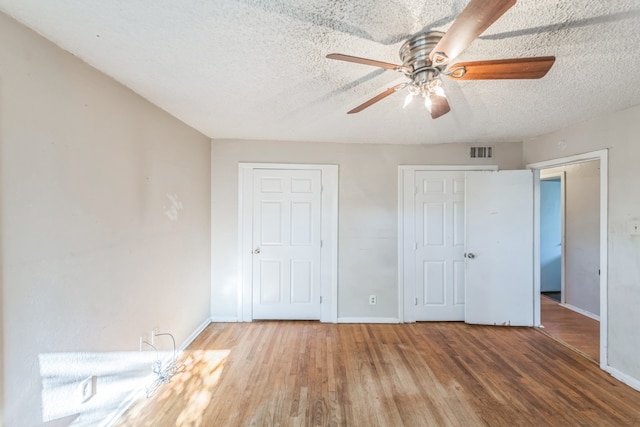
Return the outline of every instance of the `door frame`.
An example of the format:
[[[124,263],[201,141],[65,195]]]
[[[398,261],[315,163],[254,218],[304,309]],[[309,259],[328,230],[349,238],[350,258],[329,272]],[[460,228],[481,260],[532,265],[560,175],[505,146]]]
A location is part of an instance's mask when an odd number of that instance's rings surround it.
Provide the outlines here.
[[[561,241],[561,248],[560,271],[561,293],[561,304],[565,304],[566,295],[565,294],[565,231],[566,227],[565,222],[565,171],[550,174],[539,180],[541,181],[559,178],[560,186],[560,203]],[[539,209],[538,214],[539,216]]]
[[[413,286],[413,291],[415,294],[415,283],[408,283],[405,279],[405,254],[404,247],[405,243],[404,234],[404,221],[405,215],[410,214],[404,210],[405,202],[405,183],[407,179],[411,179],[415,183],[415,173],[418,171],[431,171],[435,172],[442,171],[498,171],[498,165],[400,165],[398,168],[398,261],[398,318],[401,323],[412,323],[417,321],[405,308],[414,300],[409,298],[409,291],[408,287]]]
[[[566,157],[528,164],[525,167],[534,170],[534,294],[538,298],[534,298],[534,325],[540,326],[540,277],[539,273],[540,263],[540,170],[549,168],[558,167],[595,160],[600,160],[600,368],[609,372],[608,361],[608,332],[607,328],[608,322],[607,297],[608,291],[608,150],[605,149]]]
[[[253,232],[252,220],[253,212],[253,177],[255,169],[306,170],[321,170],[321,255],[320,278],[321,306],[320,321],[336,323],[338,310],[338,177],[339,169],[338,165],[316,164],[251,163],[239,163],[238,211],[239,241],[238,248],[239,254],[237,297],[238,311],[241,321],[249,322],[253,320],[252,312],[253,290],[252,284]]]

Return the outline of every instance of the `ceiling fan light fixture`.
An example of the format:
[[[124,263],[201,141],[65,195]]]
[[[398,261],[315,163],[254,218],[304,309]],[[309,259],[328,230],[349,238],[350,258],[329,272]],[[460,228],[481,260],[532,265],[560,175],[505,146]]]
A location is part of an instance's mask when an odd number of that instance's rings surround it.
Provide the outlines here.
[[[431,118],[436,119],[451,111],[441,80],[442,74],[454,80],[536,79],[543,77],[554,63],[556,57],[550,56],[476,61],[449,64],[490,26],[515,4],[517,0],[469,0],[467,5],[454,21],[447,32],[429,31],[417,33],[402,44],[399,54],[402,65],[340,54],[328,54],[328,58],[378,67],[402,73],[409,80],[388,89],[348,112],[350,114],[361,111],[397,91],[406,88],[409,93],[405,99],[403,109],[417,96],[422,96],[426,107],[431,113]]]

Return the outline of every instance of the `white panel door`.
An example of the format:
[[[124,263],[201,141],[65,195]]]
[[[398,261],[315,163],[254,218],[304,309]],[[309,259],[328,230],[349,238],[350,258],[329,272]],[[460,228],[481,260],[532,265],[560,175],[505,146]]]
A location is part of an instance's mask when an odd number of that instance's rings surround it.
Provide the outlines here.
[[[534,317],[533,308],[534,301],[533,256],[533,176],[532,170],[517,170],[494,172],[467,172],[465,199],[466,225],[466,289],[465,322],[476,324],[527,326],[533,326]]]
[[[321,240],[321,170],[300,170],[256,169],[254,173],[253,194],[253,272],[252,285],[253,303],[253,319],[320,319],[320,262]]]
[[[415,254],[415,321],[464,321],[465,285],[464,256],[464,211],[465,176],[463,171],[415,171],[415,208],[414,212],[416,247]]]

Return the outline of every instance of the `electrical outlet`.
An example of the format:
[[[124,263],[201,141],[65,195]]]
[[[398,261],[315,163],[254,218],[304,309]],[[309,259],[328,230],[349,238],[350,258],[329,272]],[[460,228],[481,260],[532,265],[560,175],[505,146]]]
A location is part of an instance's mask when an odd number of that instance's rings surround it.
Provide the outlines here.
[[[97,377],[91,376],[80,382],[79,387],[79,392],[82,404],[91,399],[96,393],[96,389]]]
[[[146,338],[148,337],[144,334],[139,337],[139,351],[141,352],[150,348],[144,343],[148,343],[150,341]]]
[[[630,235],[640,235],[640,221],[636,220],[633,220],[628,222],[628,231]]]
[[[377,299],[376,295],[370,295],[369,298],[369,303],[370,305],[374,305],[377,304]]]

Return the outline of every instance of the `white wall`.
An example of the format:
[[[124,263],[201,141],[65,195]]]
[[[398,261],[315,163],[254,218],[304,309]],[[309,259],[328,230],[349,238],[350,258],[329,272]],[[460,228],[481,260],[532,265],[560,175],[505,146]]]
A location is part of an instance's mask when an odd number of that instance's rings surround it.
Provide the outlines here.
[[[565,180],[565,255],[565,303],[595,315],[599,317],[600,309],[600,256],[599,252],[600,238],[600,172],[599,161],[590,161],[557,168],[547,169],[541,172],[541,176],[560,172],[564,172]]]
[[[595,118],[589,121],[570,126],[563,130],[525,142],[523,146],[523,156],[526,164],[608,148],[609,152],[608,179],[608,328],[608,362],[611,367],[640,381],[640,327],[640,279],[640,236],[629,235],[628,226],[629,220],[640,220],[640,192],[634,190],[640,179],[640,168],[637,163],[640,158],[640,145],[637,140],[640,133],[640,105],[632,108]]]
[[[1,222],[2,332],[0,348],[3,367],[4,421],[8,427],[40,425],[46,419],[67,416],[92,424],[89,412],[105,417],[115,392],[126,393],[134,382],[118,383],[118,378],[132,380],[138,358],[139,336],[155,327],[174,333],[179,344],[209,317],[210,283],[210,141],[125,88],[0,13],[0,86]],[[82,406],[76,389],[64,389],[64,381],[74,381],[98,374],[96,396]],[[176,195],[181,205],[174,206],[167,195]],[[54,397],[61,399],[53,406],[44,411]],[[150,364],[144,364],[144,374],[150,373]],[[172,206],[179,216],[172,221]]]
[[[223,140],[212,142],[212,318],[217,319],[237,319],[238,254],[238,162],[302,163],[339,164],[338,313],[339,318],[398,318],[397,283],[397,179],[399,165],[476,164],[497,164],[503,169],[522,168],[521,143],[494,144],[494,159],[469,159],[469,146],[453,144],[424,146],[412,145],[346,144]],[[371,293],[377,295],[377,305],[368,305],[368,297]]]

